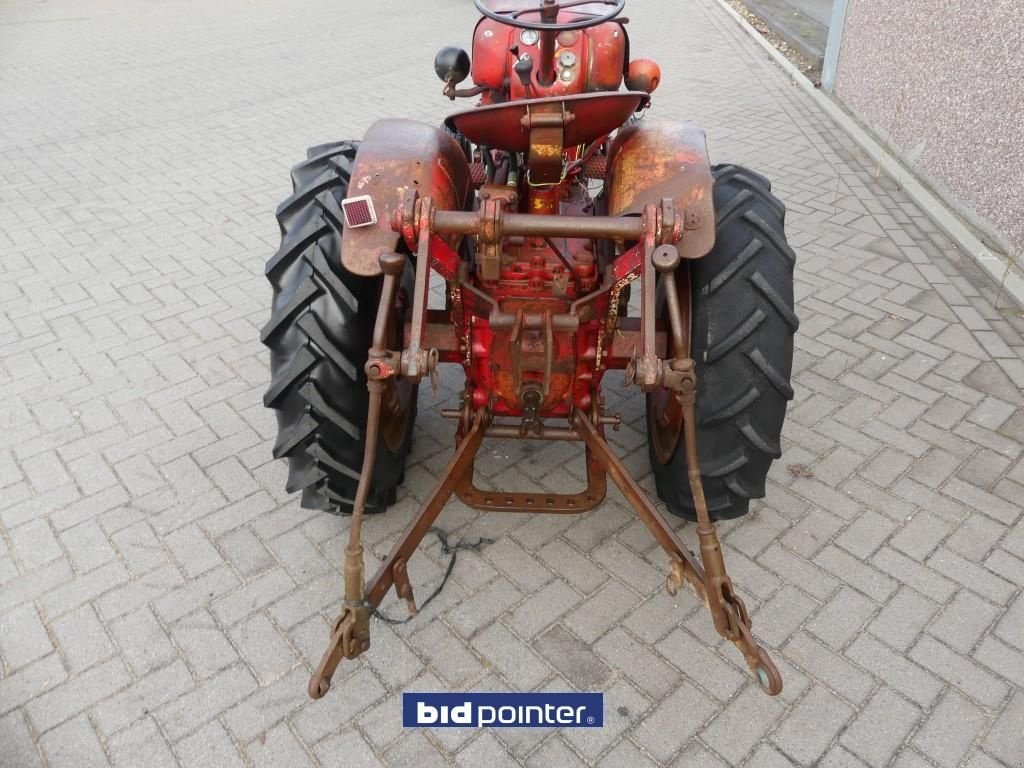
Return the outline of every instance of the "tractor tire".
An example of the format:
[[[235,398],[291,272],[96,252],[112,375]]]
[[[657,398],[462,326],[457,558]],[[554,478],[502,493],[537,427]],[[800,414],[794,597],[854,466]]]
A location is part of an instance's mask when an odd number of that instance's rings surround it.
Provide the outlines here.
[[[302,491],[301,507],[340,513],[351,512],[362,465],[369,398],[364,367],[368,357],[383,279],[358,276],[345,270],[340,258],[343,221],[340,204],[346,196],[358,142],[342,142],[310,148],[307,160],[292,168],[293,194],[276,210],[282,238],[280,248],[266,264],[266,275],[273,288],[272,317],[262,332],[262,340],[271,352],[271,382],[263,403],[276,412],[279,433],[272,455],[288,460],[287,492]],[[395,501],[410,448],[416,409],[416,387],[406,382],[393,382],[385,393],[381,434],[377,447],[377,459],[366,512],[382,512]],[[411,296],[414,271],[407,265],[400,300]],[[401,328],[402,314],[396,310],[396,328]]]
[[[735,519],[748,513],[751,499],[764,497],[766,478],[773,460],[781,456],[780,439],[788,402],[793,398],[791,378],[795,333],[800,323],[794,311],[794,269],[797,258],[784,237],[785,206],[772,194],[768,179],[734,164],[713,167],[717,241],[709,255],[688,264],[691,299],[691,356],[695,361],[698,386],[697,398],[698,458],[711,520]],[[658,494],[672,514],[694,521],[697,516],[687,474],[684,441],[680,436],[670,457],[664,447],[657,451],[652,435],[657,417],[655,399],[649,395],[647,406],[650,455]]]

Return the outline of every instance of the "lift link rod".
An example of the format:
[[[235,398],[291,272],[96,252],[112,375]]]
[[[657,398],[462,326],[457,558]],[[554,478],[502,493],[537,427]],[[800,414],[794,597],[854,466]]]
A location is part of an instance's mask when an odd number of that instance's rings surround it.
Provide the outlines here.
[[[365,599],[365,574],[364,553],[361,541],[361,529],[376,461],[383,395],[387,382],[396,375],[395,358],[388,350],[389,332],[400,279],[405,267],[406,256],[388,253],[379,257],[384,276],[381,297],[375,324],[372,344],[365,367],[369,397],[369,404],[365,434],[363,462],[355,497],[344,563],[345,596],[341,613],[335,621],[328,647],[309,684],[308,693],[314,699],[322,698],[330,688],[333,673],[343,658],[354,659],[370,648],[370,606]],[[411,601],[411,585],[407,597]]]
[[[697,382],[694,360],[686,357],[657,362],[656,368],[661,370],[662,385],[674,392],[683,412],[684,446],[689,481],[697,515],[697,529],[703,572],[686,566],[686,550],[680,553],[681,559],[674,557],[668,583],[670,593],[681,585],[681,578],[687,578],[695,571],[702,574],[704,599],[711,614],[716,631],[723,637],[737,645],[764,690],[773,696],[782,690],[782,677],[768,655],[752,638],[750,617],[744,602],[735,591],[727,571],[717,531],[710,518],[703,487],[697,444],[696,410]],[[663,245],[648,252],[649,264],[669,285],[665,292],[668,317],[675,351],[688,350],[688,339],[684,338],[681,304],[674,288],[674,275],[682,260],[674,246]],[[653,297],[645,294],[643,301],[653,303]],[[653,317],[653,307],[647,305],[648,316]],[[649,278],[655,277],[648,269]]]

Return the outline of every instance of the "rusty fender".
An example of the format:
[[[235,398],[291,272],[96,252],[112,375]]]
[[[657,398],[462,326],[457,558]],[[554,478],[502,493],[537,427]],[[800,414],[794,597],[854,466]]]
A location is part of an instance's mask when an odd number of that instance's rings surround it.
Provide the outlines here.
[[[647,204],[659,205],[664,198],[673,198],[684,217],[684,235],[677,247],[682,258],[693,259],[704,257],[714,246],[716,224],[713,199],[713,184],[704,131],[692,123],[645,121],[628,127],[619,132],[609,152],[608,195],[610,216],[640,215]]]
[[[342,238],[341,259],[346,269],[358,275],[374,276],[381,275],[380,254],[397,252],[402,236],[391,227],[396,211],[400,213],[406,193],[414,188],[422,197],[431,197],[437,210],[463,210],[471,189],[470,171],[464,153],[452,137],[436,127],[410,120],[390,119],[378,121],[370,127],[357,152],[348,193],[349,197],[369,195],[376,211],[377,223],[372,226],[344,230]],[[458,235],[446,237],[453,248],[457,246]]]

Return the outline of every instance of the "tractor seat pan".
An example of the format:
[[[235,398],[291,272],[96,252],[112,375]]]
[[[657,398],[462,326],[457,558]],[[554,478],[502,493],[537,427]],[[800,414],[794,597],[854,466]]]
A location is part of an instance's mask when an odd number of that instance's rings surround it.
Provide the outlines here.
[[[454,114],[447,118],[446,126],[476,144],[503,151],[524,152],[531,148],[531,128],[563,126],[563,145],[567,147],[590,143],[621,127],[650,95],[644,92],[615,92],[611,93],[595,93],[538,99],[519,100],[501,104],[484,106]]]

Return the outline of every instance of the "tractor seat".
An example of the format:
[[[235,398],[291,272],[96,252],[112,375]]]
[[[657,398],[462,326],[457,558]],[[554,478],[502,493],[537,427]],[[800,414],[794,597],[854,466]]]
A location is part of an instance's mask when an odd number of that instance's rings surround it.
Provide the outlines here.
[[[522,100],[480,107],[451,115],[446,121],[446,126],[474,143],[493,149],[515,152],[529,151],[538,130],[550,133],[551,129],[561,129],[561,145],[567,147],[588,144],[621,127],[628,119],[649,97],[648,92],[627,92],[582,94],[550,98]]]

